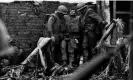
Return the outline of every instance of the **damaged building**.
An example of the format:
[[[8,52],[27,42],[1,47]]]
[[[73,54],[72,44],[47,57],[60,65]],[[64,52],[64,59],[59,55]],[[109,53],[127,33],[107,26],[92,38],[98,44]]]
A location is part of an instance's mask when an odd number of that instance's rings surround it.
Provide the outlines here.
[[[63,5],[65,5],[68,9],[69,10],[77,5],[79,3],[73,3],[54,1],[44,1],[40,3],[41,2],[29,1],[13,1],[15,2],[7,3],[0,3],[0,17],[3,21],[4,22],[11,37],[13,42],[13,45],[17,47],[20,51],[19,51],[22,55],[22,56],[18,58],[22,60],[19,61],[21,61],[23,66],[18,66],[22,68],[21,69],[25,68],[23,64],[29,63],[28,62],[30,59],[27,58],[33,56],[30,54],[36,54],[38,51],[40,56],[43,53],[41,52],[39,47],[38,46],[40,38],[40,37],[44,37],[46,28],[46,24],[50,16],[50,14],[52,14],[57,10],[58,6]],[[107,22],[107,24],[111,24],[109,26],[107,26],[107,31],[109,28],[112,23],[110,22],[113,21],[115,19],[119,21],[118,17],[119,18],[124,22],[124,28],[122,25],[123,30],[123,34],[124,36],[128,35],[132,32],[133,20],[133,9],[132,11],[133,5],[133,1],[108,1],[110,0],[101,1],[97,0],[96,2],[97,3],[93,5],[95,10],[103,19],[103,20]],[[106,41],[109,44],[113,46],[115,46],[118,44],[116,43],[120,36],[117,28],[116,28],[112,31],[111,35],[106,34],[108,35],[105,37],[108,37]],[[41,80],[44,80],[44,77],[48,77],[46,79],[50,80],[51,76],[49,77],[44,75],[44,74],[48,74],[50,73],[41,72],[42,71],[41,69],[37,70],[39,64],[36,63],[38,62],[33,62],[37,64],[30,64],[30,66],[35,66],[35,69],[33,74],[35,75],[35,78],[29,80],[38,80],[36,76],[38,75],[42,77]],[[70,70],[70,72],[69,71],[67,67],[56,65],[55,67],[59,68],[62,67],[67,71],[63,73],[56,71],[52,74],[57,76],[56,72],[62,74],[63,74],[63,77],[61,76],[60,78],[69,77],[67,76],[72,77],[71,73],[70,75],[67,74],[72,72],[74,70]],[[97,75],[93,75],[95,76],[92,76],[92,80],[97,80],[101,79],[101,77],[95,78],[93,78]],[[52,75],[53,80],[60,80],[58,75],[58,77],[53,77]],[[123,78],[125,79],[123,80],[127,80],[127,73],[125,73]],[[113,80],[113,79],[112,77],[107,78],[107,76],[106,76],[106,80]],[[38,54],[37,57],[36,56],[35,61],[38,60]],[[91,3],[89,2],[85,4],[88,5]],[[44,43],[43,41],[42,44],[46,45],[45,41]],[[42,64],[45,65],[43,61],[41,61]],[[40,71],[41,73],[39,74],[35,72],[39,72]],[[114,79],[117,79],[121,77],[121,76],[118,77]],[[107,73],[103,74],[105,75],[107,75]],[[63,80],[67,80],[65,79],[60,79]],[[104,32],[103,30],[103,34],[104,36]],[[112,64],[111,62],[108,64]],[[15,66],[15,68],[13,67],[15,70],[16,68]],[[121,72],[123,71],[119,71],[117,72]],[[25,79],[21,79],[19,80],[23,80]],[[47,42],[50,41],[49,39]],[[65,73],[66,76],[64,76]],[[126,56],[127,58],[127,53]],[[50,59],[51,61],[51,56]],[[132,70],[132,65],[131,68]],[[31,73],[27,74],[28,75]],[[16,75],[19,76],[21,75]]]

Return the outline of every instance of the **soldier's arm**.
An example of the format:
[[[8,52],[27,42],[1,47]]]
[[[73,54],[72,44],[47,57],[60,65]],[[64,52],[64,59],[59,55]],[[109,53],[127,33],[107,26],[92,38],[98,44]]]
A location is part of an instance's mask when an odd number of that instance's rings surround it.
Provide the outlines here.
[[[47,27],[51,37],[52,41],[55,42],[55,37],[53,31],[53,27],[55,19],[52,17],[50,17],[47,24]]]
[[[97,21],[95,22],[101,23],[103,21],[102,17],[93,10],[89,10],[89,8],[87,11],[87,15],[95,20]]]
[[[88,12],[89,17],[93,18],[99,25],[103,24],[101,25],[106,25],[107,23],[107,22],[103,20],[103,19],[99,14],[92,10],[88,11],[90,10],[86,11]]]
[[[53,35],[53,31],[52,28],[54,24],[54,18],[52,17],[50,17],[47,24],[48,31],[50,32],[51,36]]]

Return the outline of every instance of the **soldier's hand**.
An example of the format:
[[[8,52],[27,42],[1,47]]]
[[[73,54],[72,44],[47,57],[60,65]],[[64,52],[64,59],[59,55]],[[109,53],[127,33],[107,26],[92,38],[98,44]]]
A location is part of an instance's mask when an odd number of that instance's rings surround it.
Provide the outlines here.
[[[54,43],[55,41],[55,37],[53,36],[52,35],[51,39]]]

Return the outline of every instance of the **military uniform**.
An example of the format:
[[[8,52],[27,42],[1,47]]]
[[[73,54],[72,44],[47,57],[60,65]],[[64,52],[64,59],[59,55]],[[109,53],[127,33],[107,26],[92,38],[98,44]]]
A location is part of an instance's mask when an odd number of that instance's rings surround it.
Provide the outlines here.
[[[80,24],[79,24],[82,28],[83,36],[82,34],[83,38],[82,43],[83,51],[84,61],[85,61],[92,58],[93,54],[92,55],[93,52],[92,51],[95,46],[97,42],[101,37],[102,31],[100,30],[102,30],[101,26],[100,26],[102,22],[102,18],[96,13],[92,10],[87,9],[84,15],[81,15],[80,22]]]
[[[53,14],[52,14],[48,21],[47,27],[48,25],[48,29],[50,32],[51,36],[54,36],[55,38],[55,42],[53,43],[54,49],[54,53],[53,51],[54,55],[54,58],[55,62],[60,63],[61,61],[61,54],[59,53],[63,52],[61,50],[63,49],[60,49],[64,46],[62,45],[66,43],[63,42],[64,36],[65,32],[66,34],[66,29],[67,29],[65,25],[65,21],[63,17],[62,20],[60,19],[59,18],[56,14],[57,13]]]
[[[69,59],[69,64],[71,64],[75,61],[74,60],[75,55],[78,55],[74,53],[77,48],[78,50],[79,37],[80,39],[79,30],[79,25],[78,27],[79,20],[79,16],[72,17],[68,15],[65,15],[64,17],[66,20],[66,24],[68,28],[69,38],[68,45]]]

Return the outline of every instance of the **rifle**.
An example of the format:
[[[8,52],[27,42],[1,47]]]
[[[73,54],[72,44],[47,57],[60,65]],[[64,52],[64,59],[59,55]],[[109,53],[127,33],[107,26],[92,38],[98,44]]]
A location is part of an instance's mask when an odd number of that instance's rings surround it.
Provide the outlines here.
[[[111,33],[112,33],[116,26],[115,27],[116,23],[121,19],[115,19],[105,28],[107,29],[105,33],[104,33],[102,37],[96,46],[96,47],[92,50],[95,51],[101,47],[102,42],[106,40]]]

